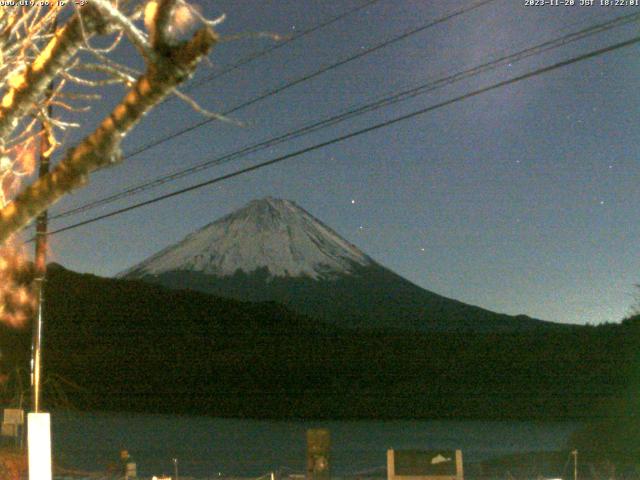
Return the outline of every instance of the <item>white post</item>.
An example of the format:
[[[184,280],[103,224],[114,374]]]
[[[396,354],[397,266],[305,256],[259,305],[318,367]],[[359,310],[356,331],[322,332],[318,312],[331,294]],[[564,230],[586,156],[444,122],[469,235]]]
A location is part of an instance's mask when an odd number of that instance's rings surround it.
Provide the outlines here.
[[[29,474],[29,480],[52,480],[51,444],[50,415],[47,413],[28,413],[28,452]]]

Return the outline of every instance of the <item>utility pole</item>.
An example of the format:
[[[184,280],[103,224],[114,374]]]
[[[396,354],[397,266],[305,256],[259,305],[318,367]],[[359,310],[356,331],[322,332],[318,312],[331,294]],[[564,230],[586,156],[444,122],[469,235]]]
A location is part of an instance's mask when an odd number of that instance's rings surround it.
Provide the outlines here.
[[[33,325],[31,370],[32,376],[32,413],[39,413],[41,406],[41,354],[44,301],[44,294],[46,274],[47,233],[48,223],[48,213],[45,209],[36,219],[35,262],[34,292],[36,297],[36,310]],[[48,174],[50,167],[51,146],[46,125],[43,120],[41,131],[39,166],[39,178]],[[50,99],[53,86],[50,84],[48,96]],[[52,114],[52,106],[48,105],[48,115]]]
[[[46,267],[48,214],[45,209],[36,219],[35,258],[34,256],[34,293],[36,302],[35,313],[33,321],[31,370],[31,411],[28,415],[27,427],[28,441],[28,468],[30,480],[52,480],[51,443],[51,435],[50,414],[41,412],[42,388],[41,355]],[[47,118],[42,118],[40,131],[39,178],[43,177],[49,173],[50,165],[50,158],[53,148],[51,141],[51,125],[47,125],[48,119],[52,117],[52,106],[51,101],[54,93],[54,84],[52,80],[48,86],[45,98],[48,102],[47,109]],[[51,20],[50,35],[55,35],[57,28],[57,16]],[[58,13],[52,10],[55,16]]]
[[[41,387],[42,376],[41,371],[41,351],[45,280],[46,274],[47,224],[47,212],[45,211],[37,217],[36,227],[35,268],[34,288],[36,299],[36,309],[33,321],[31,387],[31,411],[28,415],[27,429],[28,437],[28,452],[29,480],[52,480],[51,455],[51,441],[50,418],[49,413],[41,413],[41,400],[42,396]],[[46,120],[43,120],[41,134],[39,176],[41,177],[47,174],[49,170],[49,158],[51,151],[49,139],[49,133],[45,124]],[[51,115],[51,105],[48,109]]]
[[[178,480],[178,460],[177,458],[173,458],[172,460],[174,465],[174,472],[175,478],[172,480]]]
[[[34,290],[36,301],[35,317],[33,321],[32,343],[31,376],[32,397],[31,409],[32,413],[40,413],[42,395],[41,390],[41,358],[42,332],[44,309],[44,293],[46,277],[46,265],[48,217],[48,211],[44,210],[36,219],[35,255],[34,264],[35,269]],[[40,179],[49,173],[52,148],[48,127],[45,119],[41,122],[40,139],[39,170],[38,175]],[[53,80],[48,86],[45,99],[49,101],[47,108],[47,115],[51,119],[53,110],[50,101],[53,95],[54,85]],[[57,27],[57,18],[54,18],[50,28],[50,33],[55,34]]]

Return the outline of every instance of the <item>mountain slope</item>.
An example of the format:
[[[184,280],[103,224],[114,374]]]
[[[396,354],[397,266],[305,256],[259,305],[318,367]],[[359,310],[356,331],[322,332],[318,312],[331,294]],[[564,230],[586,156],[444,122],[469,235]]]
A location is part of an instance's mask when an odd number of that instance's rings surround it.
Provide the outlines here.
[[[45,406],[54,407],[59,390],[51,388],[57,383],[78,408],[252,417],[395,418],[562,418],[575,418],[594,414],[597,404],[610,405],[612,397],[620,396],[633,377],[639,337],[626,326],[574,327],[570,329],[466,335],[454,332],[404,334],[390,331],[353,331],[325,325],[296,314],[275,303],[244,303],[191,291],[172,290],[142,282],[103,278],[50,267],[46,290],[43,359]],[[18,332],[0,324],[0,366],[7,369],[10,358],[15,365],[28,365],[30,329]]]
[[[523,315],[515,317],[496,313],[441,296],[420,288],[391,271],[378,265],[373,265],[366,268],[355,269],[352,275],[339,276],[330,281],[317,281],[305,278],[270,277],[265,268],[248,274],[240,272],[230,276],[220,277],[186,270],[166,272],[153,276],[144,276],[139,279],[176,289],[187,288],[229,298],[247,301],[276,301],[299,313],[311,316],[325,322],[346,327],[407,330],[414,331],[514,331],[551,328],[563,328],[564,326],[532,319]]]
[[[173,288],[187,288],[239,300],[279,302],[300,313],[340,326],[366,328],[388,328],[417,331],[451,330],[488,331],[513,331],[560,326],[522,316],[515,317],[496,313],[444,297],[419,287],[377,263],[295,203],[285,200],[267,198],[254,201],[242,208],[208,225],[121,274],[122,278],[139,279]]]

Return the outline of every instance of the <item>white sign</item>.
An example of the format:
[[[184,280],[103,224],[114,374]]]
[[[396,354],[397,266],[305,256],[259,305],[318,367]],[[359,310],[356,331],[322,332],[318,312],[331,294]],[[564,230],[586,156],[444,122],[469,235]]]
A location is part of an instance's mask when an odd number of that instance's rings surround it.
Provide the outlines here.
[[[29,480],[52,480],[51,455],[51,446],[50,415],[47,413],[28,413],[28,449],[29,471]]]
[[[464,480],[461,450],[398,450],[398,451],[391,449],[387,451],[387,480]]]

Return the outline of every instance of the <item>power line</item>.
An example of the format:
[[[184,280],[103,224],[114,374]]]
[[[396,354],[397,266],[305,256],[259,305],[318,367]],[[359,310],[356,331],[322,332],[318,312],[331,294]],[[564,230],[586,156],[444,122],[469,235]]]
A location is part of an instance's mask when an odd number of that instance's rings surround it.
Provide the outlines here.
[[[228,174],[224,175],[136,204],[71,225],[53,231],[48,234],[52,235],[73,229],[111,217],[198,189],[250,172],[344,141],[410,119],[415,118],[430,112],[479,95],[491,91],[585,60],[599,56],[640,42],[640,35],[629,40],[622,42],[559,62],[510,79],[498,82],[491,85],[428,107],[343,135],[327,141],[316,144]]]
[[[363,4],[348,10],[323,22],[309,28],[283,40],[272,46],[252,54],[220,71],[188,85],[188,89],[194,89],[208,82],[212,81],[245,65],[272,52],[285,46],[316,31],[328,26],[350,15],[373,5],[382,0],[369,0]]]
[[[221,115],[229,115],[241,109],[251,105],[271,96],[276,95],[287,89],[316,77],[322,74],[381,49],[387,46],[442,23],[492,2],[497,0],[482,0],[475,3],[457,10],[421,26],[407,31],[398,36],[394,37],[331,65],[322,68],[260,95],[231,109],[221,113]],[[124,159],[128,159],[166,142],[174,139],[209,123],[215,120],[215,118],[209,118],[191,126],[178,131],[172,134],[162,137],[126,154]],[[66,212],[55,217],[66,216]]]
[[[186,91],[189,91],[199,87],[206,83],[213,81],[254,61],[297,40],[339,21],[348,16],[371,6],[376,3],[382,0],[370,0],[365,3],[348,10],[336,16],[330,18],[325,21],[313,26],[294,35],[286,37],[282,40],[278,40],[276,44],[272,46],[248,55],[244,58],[237,62],[227,66],[221,71],[214,73],[199,80],[191,82],[182,88]],[[168,97],[160,103],[164,103],[175,97]]]
[[[386,95],[377,100],[354,108],[350,108],[343,112],[323,120],[314,122],[297,129],[201,163],[154,179],[116,193],[60,213],[50,218],[57,219],[78,214],[143,192],[201,171],[245,156],[333,125],[351,118],[421,95],[462,80],[491,70],[509,62],[516,62],[568,44],[587,37],[640,19],[640,13],[635,13],[616,18],[539,44],[448,76],[390,95]]]
[[[421,26],[407,31],[397,36],[391,38],[342,60],[319,69],[312,73],[305,75],[259,95],[228,110],[221,113],[222,116],[227,116],[263,100],[276,95],[292,87],[303,83],[342,66],[421,32],[490,3],[497,1],[495,0],[480,0]],[[125,160],[159,145],[214,121],[217,118],[209,118],[174,133],[160,138],[134,150],[124,156]]]
[[[296,34],[279,41],[272,46],[249,55],[237,62],[228,66],[222,70],[199,80],[191,82],[183,88],[187,91],[192,90],[206,83],[211,82],[256,60],[268,54],[319,30],[339,21],[348,16],[371,6],[376,3],[382,0],[368,0],[368,1],[351,9],[347,10],[340,14],[330,18],[325,21],[311,27]],[[136,155],[147,149],[144,146],[141,150],[132,152],[124,157],[125,159]],[[233,112],[226,112],[221,115],[226,115]],[[163,103],[169,99],[166,99],[161,102]],[[240,105],[237,109],[242,108]]]

